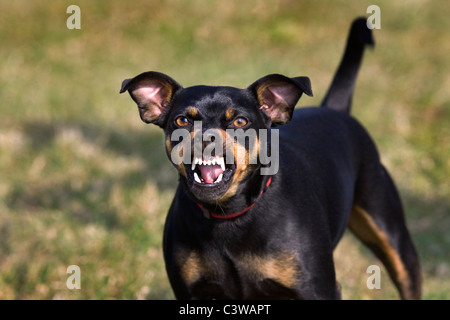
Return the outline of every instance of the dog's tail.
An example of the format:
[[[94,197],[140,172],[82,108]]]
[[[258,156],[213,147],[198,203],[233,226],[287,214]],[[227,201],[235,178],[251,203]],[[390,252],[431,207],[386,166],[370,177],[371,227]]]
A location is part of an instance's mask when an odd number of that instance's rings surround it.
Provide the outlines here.
[[[348,37],[345,52],[341,62],[328,91],[321,105],[321,106],[345,112],[350,114],[353,93],[357,76],[363,56],[364,50],[366,45],[374,46],[374,42],[371,31],[367,26],[365,18],[356,18],[352,24]]]

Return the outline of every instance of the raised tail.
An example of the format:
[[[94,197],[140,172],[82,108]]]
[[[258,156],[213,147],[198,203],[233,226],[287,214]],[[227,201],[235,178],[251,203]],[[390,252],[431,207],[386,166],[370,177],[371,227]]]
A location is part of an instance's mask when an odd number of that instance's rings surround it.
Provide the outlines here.
[[[331,85],[321,105],[322,107],[326,107],[348,113],[350,112],[355,83],[362,59],[364,51],[366,45],[374,46],[374,42],[371,31],[367,26],[365,18],[356,18],[353,23],[350,30],[344,55],[331,84]]]

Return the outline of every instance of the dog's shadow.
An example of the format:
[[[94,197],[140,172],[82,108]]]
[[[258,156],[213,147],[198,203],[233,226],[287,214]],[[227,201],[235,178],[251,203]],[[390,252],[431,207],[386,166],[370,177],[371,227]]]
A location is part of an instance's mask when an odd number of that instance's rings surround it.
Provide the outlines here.
[[[28,122],[21,125],[21,130],[28,144],[27,161],[32,164],[23,169],[25,177],[22,181],[13,183],[6,198],[6,205],[14,211],[29,210],[33,211],[46,210],[58,210],[69,214],[84,223],[97,222],[108,228],[119,227],[121,213],[117,207],[111,204],[114,193],[118,191],[124,194],[138,193],[150,183],[155,186],[155,196],[165,192],[174,191],[177,181],[177,170],[170,164],[165,153],[163,132],[152,126],[129,130],[112,126],[99,126],[86,122],[73,122]],[[40,158],[45,158],[47,177],[42,172],[35,178],[30,177],[34,161]],[[78,182],[75,175],[69,172],[74,168],[78,168],[81,178]],[[64,146],[65,140],[69,144],[67,152]],[[132,163],[139,163],[134,168]],[[150,206],[153,199],[148,199]]]

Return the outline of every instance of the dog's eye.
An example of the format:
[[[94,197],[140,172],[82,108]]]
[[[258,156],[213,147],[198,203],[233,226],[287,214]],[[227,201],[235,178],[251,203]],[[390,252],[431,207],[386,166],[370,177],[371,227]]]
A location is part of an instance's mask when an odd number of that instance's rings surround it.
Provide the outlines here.
[[[180,117],[177,117],[175,121],[178,126],[183,127],[188,125],[189,123],[189,119],[187,117],[183,116],[178,116]]]
[[[233,125],[236,127],[244,127],[248,123],[247,119],[246,119],[242,117],[240,117],[236,118],[233,122]]]

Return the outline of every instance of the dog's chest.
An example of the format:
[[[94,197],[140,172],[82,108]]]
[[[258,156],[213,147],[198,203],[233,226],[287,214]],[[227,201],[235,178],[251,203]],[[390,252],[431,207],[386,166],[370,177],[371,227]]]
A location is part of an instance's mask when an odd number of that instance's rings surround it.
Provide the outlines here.
[[[272,254],[257,255],[252,253],[240,253],[234,256],[225,256],[213,251],[207,253],[194,250],[190,251],[180,251],[177,258],[181,276],[183,281],[194,298],[205,299],[235,298],[240,299],[281,298],[296,298],[295,291],[299,281],[300,273],[298,260],[295,254],[290,252],[279,252]]]

